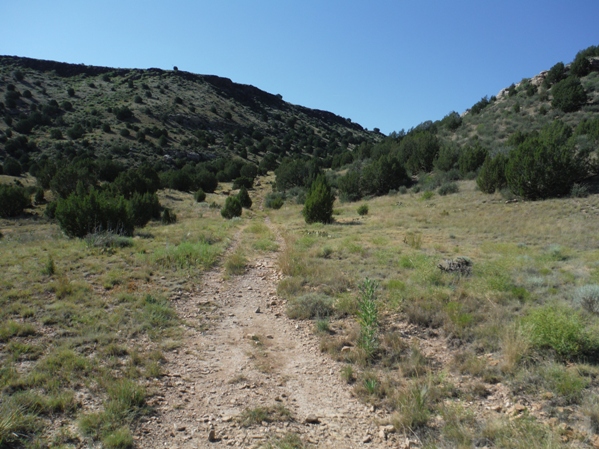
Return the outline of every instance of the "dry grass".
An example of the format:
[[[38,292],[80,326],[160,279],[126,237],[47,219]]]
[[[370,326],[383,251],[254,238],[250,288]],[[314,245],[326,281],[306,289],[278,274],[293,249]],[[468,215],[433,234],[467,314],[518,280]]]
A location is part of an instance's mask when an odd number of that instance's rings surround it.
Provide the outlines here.
[[[323,293],[334,298],[337,318],[329,323],[336,328],[335,335],[321,334],[321,349],[337,359],[349,362],[357,391],[368,401],[382,404],[401,393],[395,421],[398,429],[414,431],[433,446],[442,441],[448,447],[466,447],[474,441],[481,441],[483,429],[494,434],[489,439],[506,448],[518,438],[528,441],[536,439],[551,447],[556,441],[547,426],[533,420],[520,425],[488,424],[465,409],[466,418],[454,416],[445,429],[427,425],[431,416],[439,413],[446,404],[435,394],[427,396],[416,388],[393,387],[381,390],[388,371],[397,369],[405,381],[414,382],[427,376],[450,376],[464,376],[473,391],[451,393],[449,403],[454,402],[453,395],[477,398],[498,381],[510,385],[515,396],[531,390],[521,389],[522,382],[541,382],[565,403],[578,407],[581,392],[595,391],[599,383],[594,376],[588,384],[568,370],[547,369],[545,362],[554,358],[551,347],[532,343],[523,318],[539,307],[557,301],[574,312],[571,300],[580,285],[599,284],[599,238],[595,224],[599,214],[599,196],[506,204],[501,195],[486,195],[476,190],[474,181],[460,181],[457,194],[423,198],[421,193],[379,197],[367,201],[370,212],[367,219],[353,222],[347,218],[355,216],[355,203],[335,203],[335,223],[328,225],[307,225],[300,214],[301,206],[290,205],[270,214],[271,220],[286,233],[286,246],[279,261],[285,276],[278,291],[291,301],[309,292]],[[383,317],[379,335],[380,346],[370,364],[356,346],[357,336],[349,333],[350,326],[341,326],[334,321],[356,322],[358,285],[365,278],[377,279],[382,287],[378,308]],[[473,262],[472,273],[466,277],[443,272],[436,267],[442,260],[466,256]],[[437,342],[440,351],[424,358],[422,350],[408,342],[414,335]],[[599,329],[599,319],[589,313],[584,322],[588,329]],[[365,385],[361,380],[365,366],[378,381]],[[576,365],[582,361],[574,356],[561,356]],[[395,329],[400,324],[412,330],[406,334]],[[352,350],[340,352],[345,344],[352,344]],[[441,342],[451,342],[446,349],[441,349]]]
[[[175,211],[180,220],[169,227],[152,222],[124,244],[105,245],[106,235],[87,241],[66,239],[55,224],[38,219],[0,220],[0,253],[11,256],[0,260],[0,366],[0,403],[13,411],[7,414],[0,410],[0,446],[33,447],[52,438],[50,434],[70,435],[69,440],[83,445],[86,437],[106,447],[128,447],[133,443],[130,428],[143,411],[146,393],[142,386],[148,378],[160,377],[163,360],[162,353],[178,346],[181,333],[179,320],[168,299],[189,287],[188,270],[192,268],[195,275],[216,263],[238,223],[224,222],[218,212],[196,203],[189,194],[160,191],[161,202]],[[105,409],[100,413],[92,412],[74,399],[80,394],[93,396]]]

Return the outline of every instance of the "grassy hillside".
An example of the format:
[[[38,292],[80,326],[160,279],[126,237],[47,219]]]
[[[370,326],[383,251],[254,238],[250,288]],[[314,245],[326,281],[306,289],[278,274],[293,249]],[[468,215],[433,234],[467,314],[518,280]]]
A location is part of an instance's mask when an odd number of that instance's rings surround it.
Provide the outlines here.
[[[450,114],[443,120],[437,123],[442,138],[463,145],[476,137],[485,145],[498,151],[505,147],[510,136],[517,132],[530,132],[539,130],[552,121],[561,120],[574,129],[583,121],[595,119],[599,110],[599,50],[595,45],[579,52],[571,63],[565,64],[560,62],[531,78],[525,78],[506,87],[496,94],[484,97],[461,115],[461,120],[452,120],[457,113]],[[580,80],[587,97],[576,107],[565,110],[555,103],[554,87],[558,82],[571,76]]]
[[[454,132],[444,129],[441,134],[444,138],[460,144],[465,144],[476,136],[483,144],[498,150],[505,146],[509,137],[518,131],[525,132],[538,131],[544,126],[554,120],[561,120],[574,128],[583,121],[596,118],[599,111],[599,72],[593,72],[581,78],[582,85],[589,96],[586,104],[576,111],[566,113],[552,106],[553,97],[550,90],[537,80],[524,79],[511,89],[507,88],[493,101],[479,113],[473,113],[471,109],[463,115],[461,126]]]
[[[3,56],[0,60],[0,113],[4,118],[0,123],[0,158],[7,155],[3,152],[7,140],[21,136],[28,138],[29,145],[15,155],[25,167],[42,155],[57,156],[91,149],[96,157],[109,156],[127,163],[143,160],[170,164],[201,161],[221,156],[241,155],[256,160],[270,151],[277,156],[306,153],[325,158],[365,140],[377,139],[377,135],[346,119],[331,113],[293,105],[284,101],[280,95],[270,94],[252,86],[236,84],[229,79],[178,71],[123,69],[77,65],[15,57]]]

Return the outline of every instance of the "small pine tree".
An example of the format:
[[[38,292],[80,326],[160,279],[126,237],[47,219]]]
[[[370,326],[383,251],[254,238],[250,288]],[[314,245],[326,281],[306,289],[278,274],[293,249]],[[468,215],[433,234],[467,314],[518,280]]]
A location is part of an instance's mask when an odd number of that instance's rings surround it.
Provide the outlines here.
[[[458,164],[460,172],[464,177],[468,173],[476,171],[484,162],[488,152],[486,148],[482,147],[482,145],[477,141],[473,146],[469,146],[463,149],[459,156],[458,160]]]
[[[161,223],[166,225],[174,223],[177,221],[177,216],[167,208],[165,208],[162,214],[161,219]]]
[[[252,205],[252,201],[247,190],[245,186],[242,186],[239,191],[237,195],[237,197],[239,200],[243,208],[250,209]]]
[[[306,223],[313,223],[318,222],[326,224],[333,222],[333,205],[335,198],[327,181],[323,175],[319,175],[311,186],[304,205],[303,213]]]
[[[5,218],[14,217],[20,215],[26,207],[30,206],[30,199],[23,187],[12,185],[4,184],[0,186],[0,217]]]
[[[357,212],[360,216],[364,216],[368,214],[369,212],[369,208],[367,204],[362,204],[364,205],[359,206],[357,210]]]
[[[20,176],[22,173],[22,167],[20,163],[15,159],[11,157],[7,157],[4,162],[3,167],[3,174],[10,176]]]
[[[206,194],[203,189],[202,190],[201,188],[197,190],[194,196],[195,200],[198,202],[204,202],[206,198]]]
[[[565,78],[565,66],[562,62],[558,62],[549,70],[542,84],[547,88],[548,88],[557,83]]]
[[[552,88],[551,92],[553,96],[552,106],[565,112],[573,112],[578,110],[587,102],[587,95],[583,86],[578,78],[574,76],[571,76],[559,82]]]
[[[588,75],[591,71],[592,67],[589,59],[582,54],[578,54],[577,56],[571,65],[570,69],[570,73],[575,76],[579,77],[583,77]]]
[[[156,219],[160,218],[160,210],[161,206],[158,198],[156,194],[148,192],[142,194],[142,193],[135,192],[129,201],[130,213],[132,216],[135,226],[139,227],[143,227],[152,219]]]
[[[510,153],[505,172],[508,185],[515,194],[533,200],[563,195],[567,195],[575,182],[587,173],[589,163],[585,156],[577,152],[571,137],[572,131],[567,125],[559,121],[555,121],[542,129],[538,136],[533,135],[527,138],[515,150]]]
[[[134,228],[134,220],[127,202],[123,196],[113,196],[108,192],[100,192],[93,188],[87,193],[82,183],[79,183],[75,192],[65,199],[59,198],[56,205],[55,216],[64,232],[70,237],[83,237],[88,234],[100,231],[105,232],[109,231],[125,235],[132,235]]]
[[[229,219],[236,217],[241,216],[242,212],[242,207],[241,203],[237,197],[238,196],[231,196],[226,199],[225,206],[221,209],[221,214],[224,218]]]
[[[34,198],[35,204],[41,204],[45,202],[44,190],[42,187],[38,187],[36,190],[36,192]]]
[[[478,186],[482,192],[491,194],[507,185],[507,182],[505,176],[505,167],[508,159],[502,154],[498,154],[496,157],[492,158],[488,155],[486,158],[480,169],[479,174],[476,180]]]

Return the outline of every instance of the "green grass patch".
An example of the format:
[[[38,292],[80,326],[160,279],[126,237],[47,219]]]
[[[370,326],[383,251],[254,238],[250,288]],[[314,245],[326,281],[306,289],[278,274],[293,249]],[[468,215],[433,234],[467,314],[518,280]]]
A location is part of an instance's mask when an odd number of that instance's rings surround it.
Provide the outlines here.
[[[315,318],[324,318],[333,315],[334,311],[334,304],[332,298],[322,294],[314,294],[309,294],[294,298],[288,301],[286,312],[289,318],[304,320]]]
[[[168,245],[164,248],[158,249],[153,256],[153,262],[162,267],[176,270],[181,269],[201,268],[207,270],[216,264],[220,252],[219,248],[207,242],[185,242],[175,245]]]
[[[227,256],[224,264],[225,268],[225,272],[229,275],[242,275],[246,271],[248,260],[244,252],[241,248],[239,248]]]
[[[525,325],[530,327],[532,343],[540,349],[553,349],[561,358],[572,359],[585,355],[592,355],[599,347],[599,341],[596,336],[590,333],[583,318],[573,309],[567,306],[558,304],[549,304],[537,308],[531,309],[523,321]]]
[[[249,427],[260,424],[263,422],[271,423],[272,422],[289,422],[293,420],[291,413],[287,408],[280,404],[276,404],[276,405],[265,407],[248,408],[243,411],[239,418],[240,424],[243,427]]]
[[[31,324],[27,323],[23,323],[10,320],[4,323],[0,324],[0,342],[4,342],[8,341],[11,337],[25,337],[35,335],[36,331],[35,327]]]

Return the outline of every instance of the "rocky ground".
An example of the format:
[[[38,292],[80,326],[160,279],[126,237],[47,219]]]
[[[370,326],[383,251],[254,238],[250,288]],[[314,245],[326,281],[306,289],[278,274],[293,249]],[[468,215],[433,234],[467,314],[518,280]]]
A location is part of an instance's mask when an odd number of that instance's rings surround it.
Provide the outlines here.
[[[311,322],[289,320],[284,313],[285,301],[277,296],[276,287],[282,276],[277,268],[277,253],[266,253],[251,261],[243,275],[227,277],[223,268],[216,268],[199,278],[194,290],[177,298],[173,303],[186,325],[181,347],[166,354],[165,374],[150,387],[156,392],[148,402],[157,412],[143,419],[135,432],[136,447],[169,449],[235,447],[258,448],[287,435],[296,435],[310,447],[329,448],[390,447],[401,448],[420,447],[419,441],[394,432],[386,412],[367,405],[352,395],[352,389],[340,376],[343,365],[321,351]],[[473,382],[471,377],[447,371],[452,384],[461,391],[484,389],[484,393],[474,400],[461,404],[477,416],[492,419],[504,416],[511,419],[528,414],[554,427],[559,422],[544,412],[544,401],[539,398],[514,397],[507,386],[500,383]],[[408,344],[418,346],[425,357],[434,365],[449,366],[454,353],[446,338],[409,324],[398,316],[393,321]],[[584,440],[599,448],[599,441],[589,441],[584,432],[562,424],[562,441]],[[489,354],[480,356],[492,367],[499,362]]]
[[[177,311],[187,324],[182,347],[167,354],[166,373],[154,386],[158,393],[150,401],[158,413],[144,420],[136,432],[137,446],[147,448],[258,447],[273,439],[292,433],[301,437],[304,442],[326,448],[354,448],[366,446],[397,447],[409,445],[409,441],[389,431],[389,427],[377,425],[385,418],[384,412],[375,410],[353,397],[347,385],[340,377],[341,365],[320,352],[317,339],[310,325],[290,320],[284,315],[284,303],[276,294],[276,286],[281,276],[276,267],[276,254],[270,253],[253,260],[244,274],[227,278],[219,267],[198,279],[197,291],[175,302]],[[290,413],[279,422],[244,423],[243,418],[259,408],[278,411],[278,415]]]

